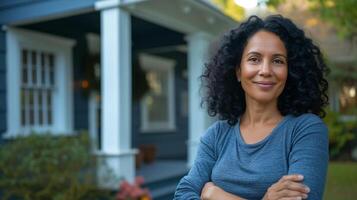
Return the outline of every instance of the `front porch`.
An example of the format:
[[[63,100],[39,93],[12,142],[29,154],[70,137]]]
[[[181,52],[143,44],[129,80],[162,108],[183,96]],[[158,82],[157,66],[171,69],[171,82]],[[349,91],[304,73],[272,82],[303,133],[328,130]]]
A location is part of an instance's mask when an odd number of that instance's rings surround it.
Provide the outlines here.
[[[169,2],[165,0],[94,1],[91,9],[81,9],[81,5],[76,9],[67,10],[64,14],[43,12],[36,13],[36,17],[29,16],[25,19],[9,19],[8,27],[19,30],[24,29],[37,35],[52,38],[67,38],[74,41],[66,63],[62,62],[53,67],[69,81],[54,81],[53,93],[56,94],[57,84],[68,83],[67,99],[73,106],[48,105],[69,115],[63,119],[71,122],[62,132],[71,133],[78,130],[89,129],[94,145],[93,152],[99,156],[114,173],[117,178],[113,183],[98,179],[103,187],[116,188],[118,179],[132,180],[138,175],[144,176],[147,185],[152,191],[154,196],[171,195],[179,179],[186,173],[188,168],[193,162],[200,136],[211,122],[204,110],[200,108],[199,87],[200,83],[198,78],[201,74],[203,65],[207,57],[207,50],[214,37],[220,32],[235,24],[232,20],[226,17],[206,1],[197,1],[183,0]],[[157,159],[152,165],[145,165],[135,172],[135,156],[140,145],[155,145],[157,152]],[[144,94],[140,92],[140,79],[147,79],[150,91]],[[41,55],[41,51],[33,44],[28,47],[36,55]],[[14,8],[10,12],[16,15],[22,10],[20,5],[18,10]],[[62,65],[67,67],[70,73],[62,72]],[[37,113],[39,103],[35,101],[34,112]],[[40,74],[40,67],[29,67]],[[20,69],[12,72],[20,77]],[[50,113],[49,116],[58,117],[57,113]],[[32,5],[24,5],[30,11]],[[24,48],[19,42],[18,49]],[[32,3],[35,8],[40,3]],[[61,55],[53,54],[54,59]],[[56,126],[61,127],[60,120]],[[52,45],[54,50],[57,45]]]
[[[188,171],[187,164],[185,160],[158,160],[151,164],[146,164],[142,166],[139,170],[136,170],[136,175],[144,177],[145,182],[144,187],[148,187],[154,200],[162,200],[173,199],[173,194],[179,181]]]

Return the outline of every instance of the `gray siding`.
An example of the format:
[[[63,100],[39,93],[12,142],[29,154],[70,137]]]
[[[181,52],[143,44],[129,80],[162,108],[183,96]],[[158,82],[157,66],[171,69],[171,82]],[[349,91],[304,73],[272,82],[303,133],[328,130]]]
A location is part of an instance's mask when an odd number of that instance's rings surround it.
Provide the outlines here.
[[[88,12],[89,11],[94,10],[94,3],[96,0],[48,0],[2,0],[0,3],[0,24],[16,24],[42,19],[50,18],[56,16],[65,16],[72,13]]]

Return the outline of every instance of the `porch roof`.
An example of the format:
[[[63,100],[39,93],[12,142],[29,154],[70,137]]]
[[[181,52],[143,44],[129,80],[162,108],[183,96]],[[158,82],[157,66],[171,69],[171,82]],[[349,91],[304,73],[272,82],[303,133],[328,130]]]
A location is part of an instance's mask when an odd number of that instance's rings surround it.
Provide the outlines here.
[[[84,1],[76,0],[70,3],[64,0],[54,1],[44,0],[31,2],[27,1],[23,1],[15,3],[9,0],[5,0],[0,6],[0,24],[7,25],[16,25],[25,24],[79,14],[107,8],[110,7],[119,6],[131,13],[133,15],[163,26],[186,34],[196,32],[205,32],[214,36],[238,24],[237,22],[223,13],[209,0],[176,0],[174,1],[168,0],[92,0]]]
[[[237,26],[238,22],[229,17],[223,13],[209,0],[179,0],[175,1],[161,0],[122,0],[120,6],[128,11],[133,15],[163,26],[184,33],[205,32],[211,35],[216,35],[232,27]]]

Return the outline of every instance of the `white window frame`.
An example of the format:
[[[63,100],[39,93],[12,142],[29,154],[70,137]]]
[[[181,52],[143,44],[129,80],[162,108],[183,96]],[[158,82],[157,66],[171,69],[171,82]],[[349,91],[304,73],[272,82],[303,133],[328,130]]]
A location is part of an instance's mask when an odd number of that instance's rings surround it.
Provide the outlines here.
[[[74,40],[69,39],[48,34],[11,27],[6,27],[6,47],[7,51],[6,58],[7,80],[7,130],[3,137],[14,137],[22,135],[27,135],[32,132],[40,133],[49,132],[55,134],[69,134],[73,132],[73,123],[72,86],[73,82],[72,77],[72,48],[75,44]],[[55,58],[55,86],[53,90],[52,103],[52,122],[51,126],[37,126],[25,127],[21,125],[21,100],[20,96],[21,86],[21,52],[22,48],[26,48],[41,51],[49,52],[53,54]]]
[[[175,61],[170,59],[164,58],[143,53],[139,55],[140,65],[144,70],[151,70],[164,71],[168,73],[168,89],[167,93],[168,97],[168,118],[169,118],[167,122],[150,122],[148,118],[149,116],[148,110],[145,103],[147,97],[142,98],[141,103],[141,127],[140,129],[142,133],[172,132],[176,130],[175,119],[175,94],[174,77],[174,73]]]
[[[330,84],[330,92],[331,90],[330,99],[330,107],[333,111],[338,112],[340,112],[340,100],[339,98],[341,94],[342,93],[341,88],[342,85],[338,84],[337,86],[334,82],[333,84]],[[349,121],[353,121],[357,120],[357,116],[356,116],[352,114],[345,114],[341,113],[340,119],[343,121],[347,122]]]

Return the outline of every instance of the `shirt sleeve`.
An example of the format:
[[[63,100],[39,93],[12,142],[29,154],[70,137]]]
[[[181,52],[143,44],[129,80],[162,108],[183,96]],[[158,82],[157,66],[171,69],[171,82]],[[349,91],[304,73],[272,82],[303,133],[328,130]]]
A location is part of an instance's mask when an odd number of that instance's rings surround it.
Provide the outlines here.
[[[293,136],[292,143],[291,151],[289,155],[289,174],[302,174],[304,177],[304,184],[310,188],[310,192],[308,194],[308,200],[319,200],[323,199],[323,196],[325,184],[328,165],[329,156],[328,151],[328,131],[326,126],[321,119],[316,116],[311,116],[299,123]]]
[[[174,196],[174,200],[200,200],[201,191],[205,183],[209,182],[211,179],[211,175],[212,169],[217,159],[215,143],[217,142],[215,136],[218,131],[217,125],[218,127],[218,121],[208,129],[205,134],[201,137],[198,149],[194,163],[188,174],[181,179],[178,185]]]

